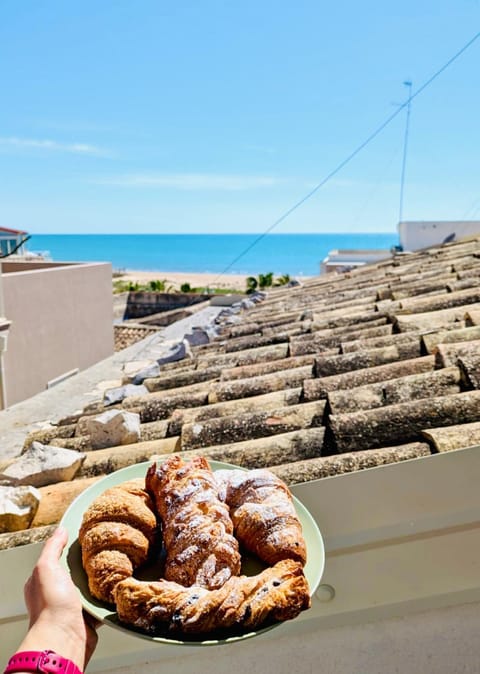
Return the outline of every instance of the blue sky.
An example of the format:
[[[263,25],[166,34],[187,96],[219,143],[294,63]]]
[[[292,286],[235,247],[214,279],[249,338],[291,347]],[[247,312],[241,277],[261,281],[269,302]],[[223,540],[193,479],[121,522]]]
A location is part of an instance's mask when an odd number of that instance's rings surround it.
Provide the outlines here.
[[[402,3],[342,0],[335,3],[307,0],[286,3],[270,0],[103,1],[1,0],[0,5],[0,225],[24,229],[32,233],[223,232],[263,232],[318,183],[405,100],[408,90],[402,82],[412,80],[415,91],[480,29],[479,0],[406,0]],[[480,183],[479,178],[480,38],[412,103],[403,213],[405,219],[480,219]],[[405,121],[404,109],[380,136],[280,226],[274,232],[395,232],[399,211],[399,190]]]

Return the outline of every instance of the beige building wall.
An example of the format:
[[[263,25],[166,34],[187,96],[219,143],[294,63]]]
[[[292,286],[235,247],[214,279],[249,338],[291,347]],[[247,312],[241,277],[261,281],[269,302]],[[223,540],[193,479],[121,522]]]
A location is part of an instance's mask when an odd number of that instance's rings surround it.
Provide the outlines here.
[[[111,265],[106,263],[82,264],[2,263],[3,304],[5,316],[12,323],[9,330],[7,351],[3,354],[3,369],[6,406],[10,406],[46,389],[49,383],[77,370],[82,370],[113,354],[113,318]]]

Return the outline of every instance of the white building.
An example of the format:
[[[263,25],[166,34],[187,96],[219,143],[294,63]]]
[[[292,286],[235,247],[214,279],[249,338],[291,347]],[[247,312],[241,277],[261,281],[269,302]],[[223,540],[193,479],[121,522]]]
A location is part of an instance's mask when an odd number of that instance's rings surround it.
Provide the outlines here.
[[[3,227],[0,227],[0,258],[8,256],[13,254],[22,255],[24,254],[24,243],[29,237],[26,231],[11,229]]]
[[[407,221],[398,223],[399,240],[401,246],[404,251],[414,251],[443,243],[454,241],[480,232],[480,221]]]
[[[398,251],[410,252],[437,245],[458,240],[468,236],[480,233],[480,221],[405,221],[398,224],[399,242]],[[327,256],[321,261],[321,274],[335,271],[344,271],[388,258],[395,251],[378,249],[362,250],[336,249],[329,252]]]

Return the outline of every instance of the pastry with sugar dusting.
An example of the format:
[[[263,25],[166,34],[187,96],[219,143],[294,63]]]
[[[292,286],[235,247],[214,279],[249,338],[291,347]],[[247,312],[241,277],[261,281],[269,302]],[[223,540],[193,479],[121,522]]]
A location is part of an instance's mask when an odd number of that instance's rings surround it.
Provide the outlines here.
[[[162,634],[203,635],[229,630],[230,634],[267,625],[273,622],[293,619],[302,611],[310,607],[309,588],[300,563],[286,559],[254,576],[231,577],[220,589],[210,590],[196,586],[187,588],[176,583],[163,580],[152,582],[143,582],[130,577],[116,586],[115,598],[120,621],[152,635]]]
[[[264,468],[249,471],[235,470],[220,470],[215,472],[215,478],[219,486],[221,497],[229,507],[236,538],[245,549],[252,553],[271,566],[281,560],[289,559],[296,560],[305,566],[307,554],[301,524],[297,516],[289,488],[275,475]]]
[[[209,465],[205,458],[197,456],[187,463],[179,456],[172,456],[159,464],[153,464],[147,472],[145,484],[155,503],[162,525],[163,541],[166,553],[164,576],[166,580],[175,582],[187,587],[194,585],[210,589],[220,588],[231,576],[239,575],[241,562],[238,542],[233,534],[233,526],[228,507],[219,497],[219,486]]]

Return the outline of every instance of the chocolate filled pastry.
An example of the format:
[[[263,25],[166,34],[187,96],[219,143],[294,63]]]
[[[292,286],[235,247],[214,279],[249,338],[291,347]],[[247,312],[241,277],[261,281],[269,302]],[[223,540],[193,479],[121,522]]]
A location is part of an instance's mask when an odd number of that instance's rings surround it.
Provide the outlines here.
[[[152,635],[167,634],[199,635],[227,630],[230,634],[267,625],[277,621],[283,621],[295,618],[301,611],[310,607],[309,589],[301,564],[292,560],[284,560],[254,576],[231,577],[220,589],[210,590],[196,586],[186,588],[176,583],[163,580],[152,582],[147,582],[129,578],[118,583],[114,591],[118,617],[120,621]]]
[[[272,565],[283,559],[292,559],[306,565],[306,545],[303,537],[301,524],[297,516],[289,489],[277,476],[264,468],[249,471],[233,470],[219,470],[214,474],[220,488],[220,496],[229,506],[236,538],[245,549],[253,553],[266,563]]]
[[[219,488],[208,462],[202,457],[195,457],[187,464],[180,456],[172,456],[159,465],[154,464],[149,468],[146,478],[146,488],[154,500],[162,525],[163,541],[166,553],[164,576],[166,580],[173,581],[187,587],[195,585],[210,589],[220,588],[231,576],[239,575],[240,570],[240,558],[238,542],[233,535],[233,526],[228,507],[219,497]]]
[[[94,500],[84,514],[79,534],[79,541],[82,553],[82,563],[87,575],[90,593],[97,599],[109,603],[114,603],[113,592],[118,582],[131,576],[134,570],[146,562],[149,555],[150,548],[155,538],[157,523],[152,500],[143,487],[144,480],[139,479],[120,484],[107,490]]]

